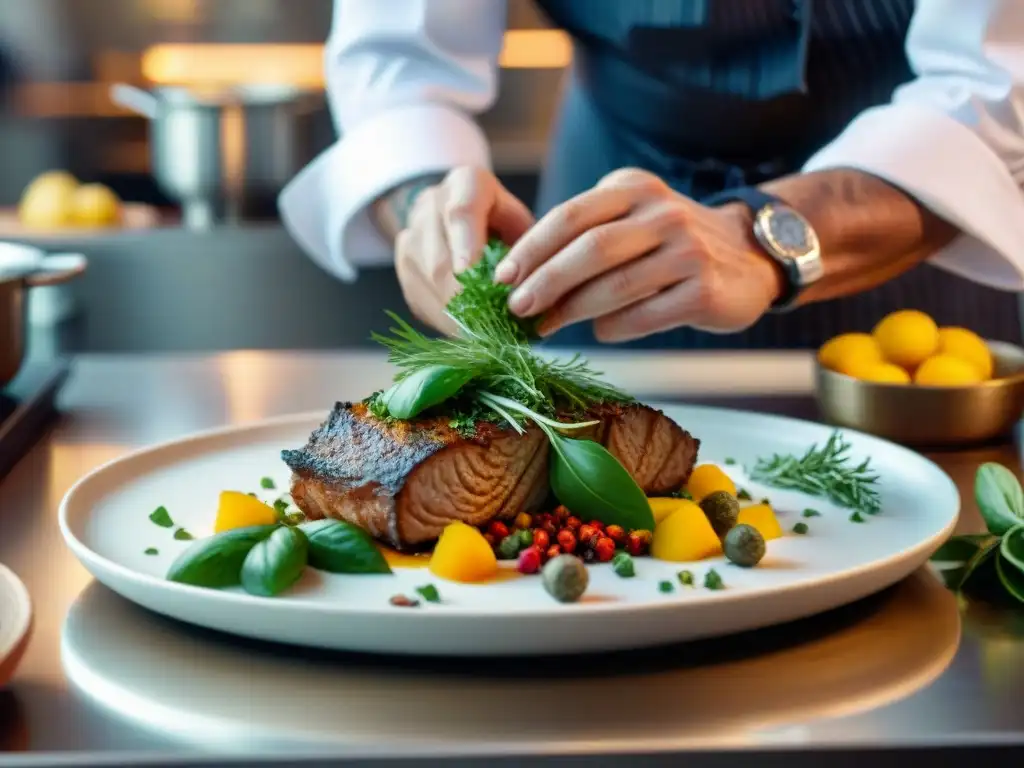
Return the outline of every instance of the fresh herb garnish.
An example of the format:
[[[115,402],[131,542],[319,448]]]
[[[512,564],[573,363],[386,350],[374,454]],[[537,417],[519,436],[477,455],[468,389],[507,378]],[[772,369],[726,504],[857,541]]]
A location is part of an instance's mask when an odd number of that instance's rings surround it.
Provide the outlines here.
[[[953,536],[932,555],[931,560],[945,563],[947,567],[941,570],[944,581],[949,588],[959,592],[1000,584],[1003,593],[1024,604],[1024,497],[1019,480],[1010,470],[997,463],[989,462],[980,466],[975,476],[974,495],[987,529],[987,533]]]
[[[694,586],[694,576],[692,572],[688,570],[683,570],[678,573],[677,577],[681,584],[688,586]]]
[[[613,558],[611,562],[614,573],[623,578],[631,578],[635,576],[635,564],[632,556],[625,552],[619,552]]]
[[[663,593],[669,593],[674,590],[674,586],[671,582],[666,580],[659,583],[659,591]]]
[[[272,596],[278,594],[293,585],[300,577],[307,564],[309,547],[307,537],[299,528],[286,526],[277,526],[271,535],[261,540],[253,546],[246,556],[241,567],[240,577],[243,588],[251,594],[262,596]]]
[[[736,460],[734,458],[728,457],[724,459],[724,463],[729,466],[734,465],[736,464]]]
[[[858,510],[850,514],[849,518],[850,522],[857,523],[864,523],[865,519]]]
[[[596,441],[566,437],[564,432],[596,426],[600,420],[568,422],[559,419],[585,417],[594,406],[633,402],[633,398],[606,383],[578,355],[565,362],[544,359],[531,348],[536,320],[524,321],[512,315],[506,307],[510,286],[493,283],[494,269],[509,250],[503,243],[492,239],[479,262],[458,276],[462,290],[449,301],[446,310],[461,332],[457,338],[428,338],[393,313],[388,313],[397,325],[388,337],[376,334],[372,337],[390,350],[389,360],[400,369],[393,386],[368,398],[368,407],[377,418],[408,420],[442,405],[448,422],[470,432],[480,420],[507,425],[522,435],[530,421],[543,431],[551,444],[550,483],[557,500],[580,515],[632,529],[654,529],[654,519],[645,495],[634,479],[610,452]]]
[[[766,505],[770,505],[771,503],[769,497],[765,497],[761,499],[760,503]]]
[[[811,508],[803,509],[802,516],[808,518],[818,517],[822,514],[815,509]]]
[[[802,522],[797,522],[792,529],[795,534],[802,535],[808,533],[809,527],[806,523]]]
[[[748,501],[752,500],[752,496],[746,489],[740,488],[737,492],[736,496],[737,500]]]
[[[335,573],[358,573],[362,574],[383,573],[391,573],[392,570],[369,534],[362,529],[345,522],[330,518],[300,523],[298,527],[305,535],[308,541],[308,564],[317,569]]]
[[[802,457],[776,454],[768,459],[759,459],[751,474],[752,480],[779,488],[795,490],[810,495],[827,498],[838,505],[869,514],[877,514],[881,508],[880,498],[876,486],[879,478],[870,468],[870,459],[865,459],[859,464],[851,465],[849,461],[850,444],[844,441],[839,431],[835,429],[822,448],[812,445]]]
[[[724,588],[724,583],[721,577],[716,570],[712,568],[705,574],[704,581],[704,587],[711,590],[719,590]]]
[[[149,519],[155,524],[161,527],[170,528],[174,526],[174,523],[167,509],[163,506],[159,506],[149,515]]]
[[[175,540],[186,541],[193,540],[194,536],[184,528],[178,528],[174,533],[173,537]]]
[[[159,553],[158,549],[154,547],[148,547],[144,552],[144,554],[149,555],[158,555]]]
[[[432,584],[426,584],[416,589],[417,593],[421,595],[427,602],[436,603],[440,603],[441,599],[437,588]]]
[[[275,483],[273,479],[269,477],[263,477],[260,482],[261,488],[266,489],[275,489],[276,487]]]
[[[257,543],[270,536],[278,526],[264,525],[232,529],[198,541],[181,554],[172,564],[166,576],[167,580],[203,587],[218,588],[239,585],[241,567],[249,552]]]

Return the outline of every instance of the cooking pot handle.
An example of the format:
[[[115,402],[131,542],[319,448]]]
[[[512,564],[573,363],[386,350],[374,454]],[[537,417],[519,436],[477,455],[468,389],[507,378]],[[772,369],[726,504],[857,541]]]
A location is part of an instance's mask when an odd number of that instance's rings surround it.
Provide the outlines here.
[[[88,265],[85,255],[73,253],[49,255],[42,259],[36,271],[26,276],[25,281],[29,287],[39,287],[63,283],[83,273]]]
[[[155,119],[158,115],[158,99],[150,92],[137,87],[121,83],[112,85],[110,94],[112,101],[120,106],[150,119]]]

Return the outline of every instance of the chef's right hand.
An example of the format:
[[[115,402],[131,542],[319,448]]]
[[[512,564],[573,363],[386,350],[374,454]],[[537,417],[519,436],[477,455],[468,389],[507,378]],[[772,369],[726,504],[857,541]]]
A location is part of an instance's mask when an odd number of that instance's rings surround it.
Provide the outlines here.
[[[412,312],[422,321],[445,333],[455,333],[455,326],[445,314],[445,305],[458,288],[455,275],[479,260],[490,233],[511,245],[534,224],[534,217],[528,208],[508,191],[490,171],[474,167],[458,167],[449,172],[440,183],[426,188],[415,199],[404,227],[397,234],[395,241],[396,271],[405,298]]]

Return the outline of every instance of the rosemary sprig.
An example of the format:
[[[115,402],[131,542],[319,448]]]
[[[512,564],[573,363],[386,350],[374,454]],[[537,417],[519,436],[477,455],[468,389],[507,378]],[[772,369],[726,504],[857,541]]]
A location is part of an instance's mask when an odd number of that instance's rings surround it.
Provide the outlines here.
[[[870,468],[868,458],[856,466],[849,463],[850,444],[844,440],[837,429],[820,449],[815,443],[801,456],[773,454],[771,458],[759,459],[751,473],[751,479],[777,488],[794,490],[810,495],[827,498],[837,505],[874,515],[882,508],[876,485],[879,478]]]

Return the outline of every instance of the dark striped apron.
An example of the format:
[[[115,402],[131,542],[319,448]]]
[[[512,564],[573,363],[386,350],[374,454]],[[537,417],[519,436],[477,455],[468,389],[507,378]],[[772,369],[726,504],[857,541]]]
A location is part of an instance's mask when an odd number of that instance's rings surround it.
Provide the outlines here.
[[[726,188],[759,183],[797,171],[814,152],[837,136],[860,111],[889,101],[894,88],[913,77],[905,53],[905,39],[914,7],[914,0],[538,0],[553,22],[574,36],[574,55],[536,201],[538,214],[587,189],[616,167],[641,167],[659,175],[681,193],[698,200]],[[767,315],[745,332],[720,336],[684,327],[627,344],[634,348],[813,348],[840,332],[870,329],[886,312],[907,307],[925,310],[942,325],[964,325],[990,338],[1019,341],[1021,336],[1017,295],[981,286],[928,265],[922,265],[870,292],[802,307],[783,315]],[[571,346],[596,345],[589,322],[559,331],[550,343]]]

